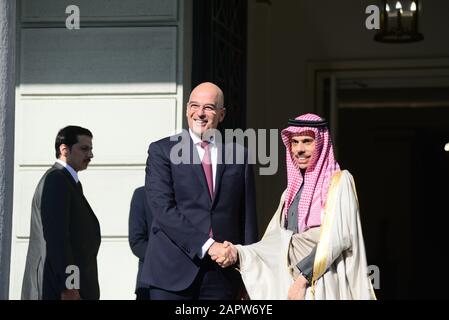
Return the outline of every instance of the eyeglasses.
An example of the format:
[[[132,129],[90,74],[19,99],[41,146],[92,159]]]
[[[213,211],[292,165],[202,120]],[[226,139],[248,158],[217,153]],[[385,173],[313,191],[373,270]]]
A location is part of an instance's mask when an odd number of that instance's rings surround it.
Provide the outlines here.
[[[195,103],[187,103],[187,106],[192,110],[196,112],[202,108],[204,112],[209,113],[215,112],[218,108],[214,105],[207,104],[203,105],[202,105]]]

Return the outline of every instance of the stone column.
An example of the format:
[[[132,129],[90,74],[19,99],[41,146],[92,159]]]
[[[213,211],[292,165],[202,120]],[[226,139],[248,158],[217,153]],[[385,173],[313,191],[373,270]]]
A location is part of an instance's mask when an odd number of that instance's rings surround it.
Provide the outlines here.
[[[8,299],[9,293],[10,260],[11,252],[11,245],[13,194],[14,154],[14,126],[15,104],[15,34],[16,12],[16,0],[0,0],[0,299]]]

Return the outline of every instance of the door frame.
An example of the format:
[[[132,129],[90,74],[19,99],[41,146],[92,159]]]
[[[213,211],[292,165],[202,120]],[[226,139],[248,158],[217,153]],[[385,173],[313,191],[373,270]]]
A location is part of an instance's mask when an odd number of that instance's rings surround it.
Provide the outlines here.
[[[372,87],[391,88],[398,87],[402,85],[419,88],[428,87],[449,87],[449,57],[429,59],[373,60],[323,61],[316,61],[308,62],[306,66],[306,104],[312,106],[314,111],[318,114],[327,115],[336,153],[338,153],[338,112],[339,108],[338,95],[338,90],[343,87],[347,88],[356,87],[365,82],[369,83]],[[324,83],[329,80],[328,84]]]

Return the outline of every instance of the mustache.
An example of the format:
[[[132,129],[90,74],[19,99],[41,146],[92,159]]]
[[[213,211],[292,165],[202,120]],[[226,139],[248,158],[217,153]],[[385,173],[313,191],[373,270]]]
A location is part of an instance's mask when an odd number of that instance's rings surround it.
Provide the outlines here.
[[[293,156],[293,157],[298,158],[301,156],[305,155],[305,151],[301,151],[301,152],[294,153]]]

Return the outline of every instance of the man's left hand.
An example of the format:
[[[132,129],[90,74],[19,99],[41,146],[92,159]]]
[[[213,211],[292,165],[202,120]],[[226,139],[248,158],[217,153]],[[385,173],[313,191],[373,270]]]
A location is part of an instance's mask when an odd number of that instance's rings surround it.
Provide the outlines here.
[[[306,292],[307,284],[308,283],[305,277],[301,275],[299,275],[299,276],[291,286],[288,293],[288,300],[305,300],[305,296]]]

